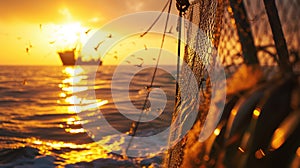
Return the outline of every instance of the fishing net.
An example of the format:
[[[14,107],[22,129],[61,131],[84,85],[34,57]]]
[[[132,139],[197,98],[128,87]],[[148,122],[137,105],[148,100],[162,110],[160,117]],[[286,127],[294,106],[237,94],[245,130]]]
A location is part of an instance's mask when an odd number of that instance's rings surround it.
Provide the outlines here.
[[[207,142],[201,143],[198,142],[200,131],[204,123],[203,121],[207,114],[208,108],[210,101],[210,81],[205,68],[205,64],[213,64],[215,60],[211,57],[218,57],[223,66],[225,67],[226,75],[230,76],[236,72],[242,66],[246,64],[255,64],[257,60],[260,67],[280,67],[280,54],[277,49],[264,2],[260,0],[231,1],[227,0],[194,0],[190,5],[187,12],[185,13],[185,17],[189,22],[184,23],[184,27],[187,35],[187,39],[184,54],[184,60],[192,70],[200,86],[204,79],[206,79],[206,89],[201,90],[205,98],[200,104],[198,118],[190,132],[178,143],[169,150],[165,160],[165,166],[170,167],[212,165],[216,166],[216,160],[213,161],[205,154],[209,149]],[[300,53],[300,22],[297,21],[300,19],[300,1],[296,0],[285,0],[287,1],[276,0],[276,5],[288,51],[288,60],[294,68]],[[206,36],[213,44],[211,48],[202,46],[210,46],[205,44],[207,41],[200,40],[200,36],[191,23],[192,23],[202,30]],[[217,52],[217,56],[210,52],[214,47]],[[198,53],[194,49],[207,54],[195,56]],[[177,116],[180,110],[175,110],[173,118]],[[234,12],[240,12],[240,16],[235,16]],[[177,99],[177,108],[181,102]],[[233,5],[235,1],[237,6]],[[171,130],[171,139],[173,134]]]
[[[249,0],[245,0],[244,3],[250,24],[252,36],[257,50],[257,55],[260,65],[264,66],[268,66],[277,65],[278,55],[276,52],[276,50],[270,25],[263,2],[264,1],[258,0],[251,1]],[[221,30],[220,43],[218,47],[218,53],[225,67],[233,66],[236,67],[239,65],[244,63],[244,60],[242,54],[241,44],[240,43],[232,10],[228,1],[224,1],[224,15],[222,22]],[[292,0],[284,1],[277,0],[276,2],[279,15],[287,45],[290,53],[299,53],[300,33],[300,22],[294,21],[300,19],[300,13],[298,9],[300,2],[296,0]]]

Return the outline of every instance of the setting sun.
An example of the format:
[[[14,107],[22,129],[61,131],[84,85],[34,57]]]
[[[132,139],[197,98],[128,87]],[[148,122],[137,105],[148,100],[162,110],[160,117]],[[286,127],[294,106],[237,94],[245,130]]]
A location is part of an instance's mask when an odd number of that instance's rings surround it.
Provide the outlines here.
[[[52,27],[53,31],[53,33],[51,33],[51,39],[54,39],[48,43],[53,43],[59,49],[63,49],[71,47],[71,48],[76,46],[74,45],[78,42],[83,42],[80,40],[84,40],[85,37],[83,35],[86,30],[87,32],[87,28],[82,27],[80,23],[76,22],[77,23],[71,23],[59,25],[49,25]]]

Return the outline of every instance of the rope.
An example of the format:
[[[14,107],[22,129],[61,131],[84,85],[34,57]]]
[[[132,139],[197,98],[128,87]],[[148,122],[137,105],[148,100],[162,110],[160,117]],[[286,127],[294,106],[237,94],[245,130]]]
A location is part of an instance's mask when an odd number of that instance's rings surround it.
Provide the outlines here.
[[[179,90],[179,81],[180,65],[180,61],[181,45],[181,35],[182,31],[181,30],[182,26],[182,22],[183,10],[179,10],[179,14],[178,23],[179,21],[178,28],[179,26],[178,31],[179,31],[178,34],[178,44],[177,59],[177,72],[176,79],[177,77],[176,88],[176,97],[178,96]],[[175,100],[175,106],[177,103],[177,97]],[[176,7],[181,9],[182,8],[177,5],[179,4],[175,4],[178,6]]]
[[[163,47],[167,30],[169,19],[170,11],[171,13],[172,0],[169,0],[167,4],[169,3],[168,13],[164,29],[164,34],[163,32],[162,40],[158,57],[156,63],[156,64],[151,81],[151,82],[148,88],[152,88],[153,84],[156,74],[158,67],[158,66],[162,52]],[[135,125],[134,123],[135,123],[134,121],[132,125],[133,129],[132,133],[127,147],[125,151],[125,155],[127,153],[129,148],[131,145],[133,138],[135,135],[137,130],[140,123],[141,118],[143,114],[149,97],[150,93],[148,90],[143,106],[143,108],[139,116],[138,120]],[[154,25],[153,23],[148,30],[143,34],[143,36],[149,32]],[[163,10],[159,16],[158,18],[161,16],[164,10]],[[158,19],[156,19],[154,23],[156,23]],[[141,36],[142,38],[142,35]]]
[[[177,72],[176,88],[175,107],[174,111],[176,112],[176,110],[179,106],[178,102],[179,98],[179,83],[180,67],[180,63],[181,47],[181,43],[182,25],[182,17],[184,13],[185,13],[188,8],[190,4],[189,4],[188,0],[177,0],[176,5],[177,9],[179,10],[178,27],[178,32],[179,30],[178,37],[178,42],[177,59]],[[172,165],[171,164],[172,154],[174,153],[170,152],[169,153],[168,166]],[[173,116],[174,118],[174,115]],[[170,142],[170,139],[169,140]]]
[[[141,35],[139,36],[141,37],[145,36],[153,27],[157,22],[160,18],[163,12],[164,12],[170,1],[171,0],[168,0],[164,7],[163,8],[160,14],[159,15],[147,30]]]

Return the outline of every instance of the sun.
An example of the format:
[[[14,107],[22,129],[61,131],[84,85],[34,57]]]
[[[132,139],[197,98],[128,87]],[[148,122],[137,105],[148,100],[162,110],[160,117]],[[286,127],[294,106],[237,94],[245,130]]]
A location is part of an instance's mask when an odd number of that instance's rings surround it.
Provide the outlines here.
[[[84,32],[88,29],[84,27],[83,27],[80,22],[73,22],[75,23],[70,23],[58,25],[53,25],[53,33],[51,34],[51,38],[54,43],[55,41],[55,45],[58,50],[63,50],[70,49],[76,47],[76,45],[81,44],[86,40],[84,34]]]

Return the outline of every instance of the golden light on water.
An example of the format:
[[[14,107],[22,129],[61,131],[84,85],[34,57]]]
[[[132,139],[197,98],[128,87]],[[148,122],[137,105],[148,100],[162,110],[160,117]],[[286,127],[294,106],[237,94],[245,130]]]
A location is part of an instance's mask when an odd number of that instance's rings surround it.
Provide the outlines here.
[[[69,76],[75,76],[83,73],[84,72],[84,68],[83,70],[80,66],[75,66],[77,67],[66,67],[63,71],[63,73],[67,74]]]
[[[67,67],[62,71],[67,75],[66,79],[62,80],[60,86],[61,92],[56,95],[60,104],[56,110],[58,112],[62,111],[67,112],[67,116],[63,117],[54,123],[60,123],[52,126],[57,130],[59,134],[61,130],[65,132],[62,136],[70,137],[77,136],[79,143],[81,138],[85,139],[88,138],[88,142],[77,144],[77,140],[74,141],[76,142],[70,141],[48,140],[36,138],[21,139],[16,138],[15,141],[20,143],[10,144],[6,144],[2,147],[10,147],[17,148],[29,146],[38,149],[40,155],[54,156],[62,160],[55,160],[53,164],[57,164],[57,167],[64,167],[64,165],[72,164],[82,162],[90,162],[102,158],[111,158],[108,153],[112,150],[121,150],[120,145],[124,143],[124,139],[120,139],[111,143],[112,137],[108,136],[97,142],[89,142],[93,136],[89,137],[88,132],[83,126],[85,124],[89,122],[76,115],[76,113],[87,111],[93,113],[93,111],[97,112],[98,108],[108,103],[108,100],[93,100],[86,97],[81,97],[80,94],[74,94],[73,89],[74,91],[73,85],[81,85],[86,83],[81,81],[86,79],[80,75],[85,72],[80,68],[76,71],[76,67]],[[85,89],[81,90],[85,92]]]
[[[63,91],[67,92],[69,94],[80,92],[88,90],[88,87],[86,86],[72,86],[68,87],[63,85],[61,85]]]
[[[87,131],[83,128],[74,129],[72,128],[67,128],[64,130],[68,133],[74,134],[81,133],[83,133]]]
[[[105,138],[107,139],[96,142],[80,144],[73,143],[69,142],[52,140],[46,140],[35,138],[28,138],[24,139],[20,138],[13,138],[13,140],[20,143],[10,144],[6,144],[1,147],[8,148],[20,148],[28,146],[38,149],[39,154],[43,155],[54,156],[63,160],[58,160],[54,161],[54,164],[57,164],[57,167],[64,167],[64,165],[72,164],[82,162],[90,162],[100,158],[110,158],[108,153],[112,151],[112,149],[115,150],[121,149],[120,144],[124,144],[124,140],[117,141],[109,145],[104,147],[104,145],[110,141],[110,137]],[[55,152],[60,150],[65,152]]]
[[[67,96],[65,92],[64,94],[63,92],[59,94],[59,97],[64,98]]]
[[[108,101],[106,100],[97,100],[98,102],[90,104],[84,105],[75,105],[68,107],[68,111],[75,113],[79,113],[85,111],[92,110],[96,110],[100,107],[108,103]]]
[[[82,98],[76,97],[78,96],[70,96],[72,97],[68,97],[64,100],[68,103],[71,104],[81,104],[82,102]]]
[[[82,126],[91,121],[83,119],[75,114],[78,113],[88,111],[88,114],[93,114],[97,112],[98,108],[108,103],[108,100],[90,100],[89,98],[80,96],[82,94],[74,94],[73,92],[67,93],[64,88],[71,88],[75,85],[79,85],[84,84],[83,80],[86,80],[83,77],[75,78],[85,73],[80,67],[77,72],[75,67],[66,67],[63,71],[66,76],[65,78],[80,79],[82,80],[73,80],[76,82],[69,82],[72,80],[61,80],[60,87],[61,91],[57,92],[55,96],[60,103],[51,112],[51,116],[60,116],[47,119],[46,124],[39,121],[28,121],[25,126],[22,124],[17,128],[23,132],[30,130],[32,126],[47,130],[48,126],[51,131],[45,133],[48,137],[53,135],[56,140],[39,138],[9,138],[10,141],[14,141],[17,143],[5,144],[1,144],[1,148],[10,148],[15,149],[27,147],[31,147],[37,149],[37,150],[41,156],[52,156],[62,159],[54,161],[54,163],[62,167],[68,164],[72,164],[80,162],[89,162],[101,158],[109,158],[108,154],[113,149],[121,149],[120,144],[123,144],[125,140],[120,139],[112,143],[107,141],[113,141],[111,137],[106,137],[103,141],[101,140],[97,142],[92,142],[93,135],[89,136],[89,132]],[[64,139],[67,141],[57,140],[59,139]],[[67,83],[63,83],[64,81],[68,81]]]
[[[80,112],[99,108],[99,107],[104,105],[108,103],[108,101],[106,100],[94,99],[88,99],[85,97],[81,97],[77,95],[72,95],[72,94],[81,92],[86,91],[90,89],[96,89],[96,87],[90,88],[87,85],[87,81],[85,81],[88,77],[82,74],[88,73],[84,71],[84,69],[79,66],[75,66],[77,67],[66,67],[62,72],[69,76],[68,78],[64,79],[60,85],[58,86],[64,91],[60,93],[60,97],[64,98],[64,102],[67,104],[73,105],[74,106],[69,106],[68,109],[71,112],[80,113]],[[59,101],[59,103],[64,103],[61,101]],[[67,96],[67,94],[69,95],[71,96]]]
[[[68,118],[63,121],[65,121],[67,125],[78,125],[86,123],[82,121],[81,121],[80,117],[76,116],[73,117],[69,118]]]
[[[74,77],[66,78],[66,79],[62,81],[62,83],[67,84],[69,84],[73,85],[78,83],[83,80],[87,78],[86,76],[72,76]]]
[[[68,152],[64,152],[60,154],[54,154],[59,156],[59,158],[63,158],[64,162],[63,163],[59,163],[61,167],[62,165],[72,164],[85,161],[88,162],[101,158],[108,158],[108,151],[102,147],[102,146],[95,142],[93,143],[81,144],[69,143],[61,141],[44,141],[39,139],[33,138],[28,138],[30,139],[26,139],[26,143],[30,144],[35,147],[38,148],[41,154],[49,155],[53,155],[53,151],[55,150],[70,149],[75,149]]]

